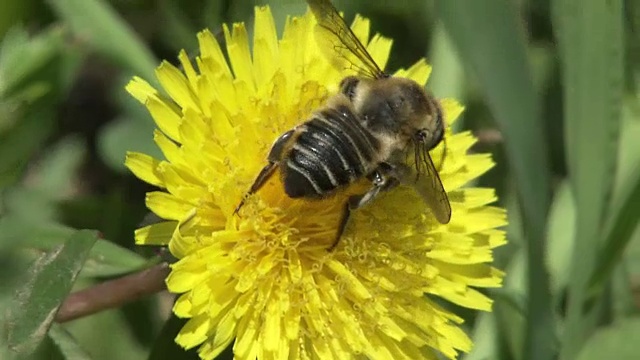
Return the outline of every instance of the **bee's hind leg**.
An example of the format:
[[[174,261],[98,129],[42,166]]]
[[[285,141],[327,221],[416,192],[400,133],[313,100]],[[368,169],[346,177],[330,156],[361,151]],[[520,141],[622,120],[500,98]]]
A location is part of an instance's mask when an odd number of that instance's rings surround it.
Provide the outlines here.
[[[274,173],[286,146],[292,138],[295,131],[293,128],[292,130],[288,131],[282,135],[274,142],[268,155],[268,164],[263,167],[249,190],[242,199],[234,211],[234,215],[238,213],[241,208],[244,204],[248,196],[258,191]]]
[[[397,186],[400,182],[394,175],[394,171],[384,163],[370,176],[373,184],[372,188],[364,194],[351,196],[348,200],[344,207],[343,213],[336,233],[336,237],[333,244],[328,249],[330,252],[334,250],[345,230],[352,211],[361,207],[367,204],[377,197],[381,191],[387,191]]]

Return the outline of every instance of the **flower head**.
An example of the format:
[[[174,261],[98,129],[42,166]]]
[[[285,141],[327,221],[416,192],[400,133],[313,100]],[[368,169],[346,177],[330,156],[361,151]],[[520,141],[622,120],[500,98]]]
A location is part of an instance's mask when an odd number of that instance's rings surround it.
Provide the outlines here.
[[[186,349],[198,346],[201,358],[211,360],[235,340],[233,347],[236,359],[346,359],[361,355],[374,359],[435,358],[438,352],[451,359],[471,348],[471,341],[459,327],[462,319],[438,304],[438,298],[472,309],[490,310],[491,300],[474,288],[501,286],[502,273],[491,266],[492,249],[506,242],[502,231],[495,228],[506,224],[505,210],[487,205],[497,200],[493,190],[462,187],[494,166],[489,154],[466,154],[475,140],[469,132],[453,134],[447,129],[446,155],[440,174],[452,205],[451,223],[440,225],[412,189],[400,187],[384,194],[369,205],[354,212],[350,224],[335,251],[326,251],[332,243],[348,191],[320,201],[293,200],[286,195],[277,175],[247,201],[239,215],[234,210],[265,163],[267,154],[275,138],[303,121],[332,95],[345,75],[332,68],[314,41],[314,17],[310,14],[287,20],[282,39],[278,40],[270,9],[257,7],[252,53],[247,32],[242,24],[224,27],[229,63],[210,31],[198,33],[200,52],[193,65],[184,51],[178,55],[183,71],[165,62],[157,68],[157,76],[166,96],[138,77],[131,81],[126,89],[147,107],[159,128],[153,136],[165,157],[162,161],[140,153],[129,153],[125,164],[141,179],[161,189],[147,194],[146,205],[165,221],[136,231],[137,244],[167,245],[177,260],[166,282],[169,290],[179,295],[173,308],[176,315],[190,319],[175,340]],[[392,41],[377,35],[369,40],[369,22],[358,16],[351,27],[381,67],[385,67]],[[407,69],[394,73],[425,85],[431,69],[423,59]],[[446,99],[442,101],[446,121],[451,124],[463,109],[456,101]],[[434,159],[440,159],[442,144],[431,152]]]

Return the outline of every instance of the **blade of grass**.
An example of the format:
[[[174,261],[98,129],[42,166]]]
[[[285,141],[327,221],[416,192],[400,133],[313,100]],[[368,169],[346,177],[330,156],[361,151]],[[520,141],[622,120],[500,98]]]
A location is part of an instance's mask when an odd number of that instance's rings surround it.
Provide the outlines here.
[[[601,293],[606,282],[621,259],[626,247],[637,227],[640,220],[640,166],[636,166],[634,174],[624,187],[622,204],[616,205],[612,220],[606,233],[604,247],[597,253],[597,260],[589,282],[589,299],[592,299]]]
[[[474,342],[474,346],[471,352],[464,356],[463,360],[476,360],[493,359],[497,358],[498,350],[496,340],[498,331],[496,322],[496,314],[492,313],[481,313],[476,321],[472,336]]]
[[[567,317],[560,359],[574,359],[580,350],[596,323],[593,319],[597,312],[584,313],[584,303],[586,299],[588,282],[596,263],[597,252],[601,244],[602,227],[607,210],[615,173],[621,102],[623,87],[623,40],[622,27],[623,11],[622,0],[599,1],[557,0],[553,2],[553,20],[558,41],[563,72],[565,109],[565,135],[567,143],[567,162],[577,210],[576,236],[569,283]]]
[[[526,254],[525,250],[521,249],[512,254],[506,271],[506,275],[503,288],[492,292],[495,302],[495,314],[497,321],[498,330],[497,332],[499,344],[509,351],[508,359],[523,360],[522,350],[526,338],[524,332],[525,328],[527,300],[526,295],[526,272],[527,274]]]
[[[129,70],[153,83],[155,78],[154,69],[158,62],[151,52],[134,32],[122,19],[106,1],[90,0],[48,0],[50,4],[59,17],[68,22],[72,30],[78,38],[86,41],[97,51]]]
[[[43,32],[30,38],[25,29],[17,27],[8,32],[0,44],[0,98],[8,98],[12,96],[16,93],[40,79],[33,79],[31,76],[54,61],[54,58],[58,55],[62,48],[63,40],[62,32],[58,29],[54,28]]]
[[[639,312],[634,294],[633,285],[630,286],[630,281],[631,275],[629,271],[629,266],[624,262],[620,262],[613,271],[611,285],[612,317],[613,315],[614,322],[623,320],[631,316],[637,316]]]
[[[459,99],[464,95],[464,73],[460,58],[454,48],[449,35],[441,23],[437,23],[432,38],[432,45],[429,51],[430,59],[431,64],[435,70],[430,77],[426,87],[437,97],[451,97]]]
[[[615,180],[613,199],[606,225],[605,240],[604,245],[598,253],[597,265],[591,276],[589,284],[589,298],[590,302],[601,293],[604,288],[605,283],[609,278],[628,247],[629,242],[634,238],[634,233],[638,232],[638,225],[640,218],[640,146],[637,140],[640,135],[640,124],[637,120],[639,115],[634,109],[636,105],[636,100],[632,98],[626,98],[623,105],[622,128],[620,133],[618,159],[618,167]],[[630,252],[626,256],[633,256]]]
[[[445,25],[462,58],[477,77],[487,102],[503,132],[507,154],[514,177],[514,182],[519,186],[518,191],[524,219],[528,250],[528,268],[529,298],[527,312],[527,333],[524,352],[526,359],[552,359],[554,352],[553,322],[548,277],[544,269],[544,232],[550,200],[550,180],[546,142],[544,135],[543,123],[540,118],[540,102],[533,83],[531,66],[528,59],[523,25],[513,2],[489,0],[466,1],[460,0],[436,0],[436,7],[438,14]]]
[[[626,39],[627,52],[627,67],[628,75],[624,77],[627,79],[627,86],[632,92],[637,94],[640,90],[640,1],[634,0],[625,0],[625,12],[627,27],[626,35],[627,33],[628,35]]]
[[[545,263],[550,275],[550,283],[555,306],[561,307],[564,291],[569,281],[569,273],[575,238],[575,223],[576,215],[575,203],[571,187],[568,180],[563,180],[557,187],[549,216],[547,231],[547,247],[545,257]]]

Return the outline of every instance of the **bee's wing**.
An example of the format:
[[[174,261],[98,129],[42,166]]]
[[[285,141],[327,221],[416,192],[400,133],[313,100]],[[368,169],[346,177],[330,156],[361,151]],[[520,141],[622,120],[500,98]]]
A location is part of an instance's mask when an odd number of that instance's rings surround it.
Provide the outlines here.
[[[427,149],[419,145],[416,151],[416,160],[415,167],[406,166],[403,176],[402,182],[413,187],[432,211],[438,221],[443,224],[449,223],[451,216],[451,207],[447,195],[435,166],[431,158]]]
[[[358,39],[332,4],[330,0],[306,0],[318,23],[316,30],[316,38],[331,63],[339,70],[353,70],[357,72],[361,75],[373,78],[381,78],[387,76],[379,67],[375,62],[364,46]]]

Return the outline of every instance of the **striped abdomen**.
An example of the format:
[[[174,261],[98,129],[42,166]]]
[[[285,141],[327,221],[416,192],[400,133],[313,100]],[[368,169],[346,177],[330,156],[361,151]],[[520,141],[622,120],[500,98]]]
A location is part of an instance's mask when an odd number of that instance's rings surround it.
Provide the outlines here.
[[[318,198],[330,195],[334,190],[349,184],[373,171],[377,164],[373,163],[380,144],[360,123],[354,114],[346,106],[339,109],[327,108],[314,115],[312,119],[298,127],[299,134],[281,164],[281,168],[285,190],[288,196],[295,198],[301,197]]]

